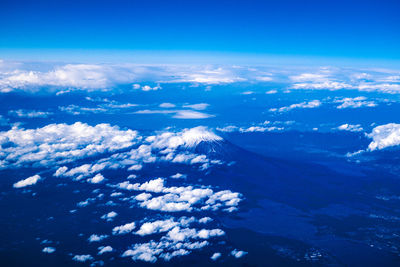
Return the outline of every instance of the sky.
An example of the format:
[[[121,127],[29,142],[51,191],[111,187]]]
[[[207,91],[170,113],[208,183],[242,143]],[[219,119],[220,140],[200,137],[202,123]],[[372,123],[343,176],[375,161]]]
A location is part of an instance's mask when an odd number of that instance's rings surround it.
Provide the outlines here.
[[[215,55],[223,55],[227,57],[231,55],[256,58],[262,54],[273,57],[324,58],[344,58],[368,60],[400,60],[400,26],[400,1],[378,1],[306,0],[302,1],[284,0],[257,1],[253,0],[223,1],[196,0],[190,1],[158,1],[154,0],[142,1],[74,1],[35,1],[1,0],[0,8],[0,58],[13,59],[30,58],[61,59],[69,54],[82,55],[87,57],[111,54],[116,55],[132,54],[149,58],[155,55],[184,57],[190,55],[195,55],[201,59],[206,53],[211,58]]]

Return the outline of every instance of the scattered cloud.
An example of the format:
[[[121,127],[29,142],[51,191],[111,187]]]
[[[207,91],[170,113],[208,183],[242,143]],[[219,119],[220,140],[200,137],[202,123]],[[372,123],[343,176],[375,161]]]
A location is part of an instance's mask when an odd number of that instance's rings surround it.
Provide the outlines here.
[[[344,131],[359,132],[363,131],[364,130],[361,126],[360,124],[353,125],[351,124],[342,124],[344,125],[340,125],[337,129]]]
[[[239,251],[235,249],[235,250],[232,251],[231,254],[233,256],[236,258],[240,258],[249,253],[244,251]]]
[[[42,252],[50,254],[55,252],[57,250],[53,247],[46,247],[44,248],[43,248]]]
[[[112,220],[119,214],[113,211],[112,211],[108,213],[103,215],[102,217],[101,215],[101,219],[103,219],[110,222],[110,221],[114,221]]]
[[[266,91],[266,94],[276,94],[278,91],[274,89]]]
[[[213,260],[214,261],[221,257],[221,253],[215,252],[217,253],[215,253],[210,257],[212,261]]]
[[[156,84],[158,85],[151,87],[153,86],[146,85],[142,86],[139,84],[133,84],[132,88],[136,90],[149,91],[156,91],[162,89],[160,85],[161,84]]]
[[[400,145],[400,124],[392,123],[388,123],[390,124],[387,124],[375,127],[370,134],[367,135],[368,137],[373,139],[373,141],[369,144],[368,149],[370,151],[378,150],[387,148],[388,147],[396,146]]]
[[[91,261],[95,259],[90,255],[88,254],[84,255],[76,255],[72,258],[74,261],[81,262]]]
[[[204,110],[210,105],[206,103],[201,103],[197,104],[183,105],[184,108],[189,108],[197,110]]]
[[[34,175],[34,176],[29,177],[23,180],[18,181],[18,182],[13,185],[14,188],[20,188],[30,186],[35,184],[42,178],[38,175]]]
[[[50,112],[48,112],[33,110],[28,110],[20,109],[18,110],[12,110],[8,112],[9,115],[14,116],[21,118],[46,118],[54,113]]]
[[[123,225],[114,227],[112,231],[113,233],[113,235],[120,235],[130,233],[136,226],[135,227],[135,222],[131,222]]]
[[[112,252],[113,250],[114,249],[110,246],[100,246],[99,248],[98,246],[99,253],[98,251],[98,255],[103,255],[101,254]]]
[[[92,234],[88,239],[89,242],[98,242],[102,240],[107,238],[109,236],[107,235],[100,235]]]
[[[86,180],[90,183],[91,183],[95,184],[100,183],[105,179],[103,175],[99,173],[97,174],[93,177]]]
[[[313,101],[304,102],[296,104],[292,104],[292,105],[279,108],[273,108],[269,109],[269,111],[274,112],[278,111],[279,112],[286,112],[295,109],[307,109],[320,107],[322,104],[320,100],[311,100]]]
[[[95,126],[90,126],[84,123],[78,122],[71,125],[63,124],[51,124],[42,128],[25,130],[16,126],[8,131],[0,132],[0,169],[10,167],[18,167],[31,164],[38,166],[46,166],[65,163],[101,153],[117,151],[132,146],[138,141],[139,137],[136,131],[128,130],[124,131],[115,126],[111,126],[108,124],[99,124]],[[13,144],[7,146],[6,144]]]
[[[352,108],[371,107],[376,107],[377,105],[377,103],[373,101],[366,101],[366,97],[365,97],[359,96],[361,97],[349,98],[344,98],[335,100],[334,103],[339,103],[341,104],[336,107],[339,109]]]

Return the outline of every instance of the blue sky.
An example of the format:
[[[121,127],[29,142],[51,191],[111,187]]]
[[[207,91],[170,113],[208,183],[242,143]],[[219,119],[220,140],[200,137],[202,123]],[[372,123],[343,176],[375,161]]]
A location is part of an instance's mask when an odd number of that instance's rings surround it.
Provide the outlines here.
[[[0,6],[0,57],[9,58],[38,53],[42,56],[51,55],[56,56],[61,51],[65,55],[72,51],[78,54],[82,51],[119,52],[130,51],[143,52],[151,55],[153,51],[170,54],[182,52],[191,54],[202,53],[222,53],[229,54],[316,57],[391,60],[400,60],[400,52],[398,48],[400,41],[400,1],[293,1],[289,0],[273,1],[154,1],[14,1],[2,0]]]

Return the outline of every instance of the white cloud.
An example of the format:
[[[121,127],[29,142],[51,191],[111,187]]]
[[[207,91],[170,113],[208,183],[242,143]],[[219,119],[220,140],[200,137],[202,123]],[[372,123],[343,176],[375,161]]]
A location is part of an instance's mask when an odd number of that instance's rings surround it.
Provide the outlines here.
[[[136,232],[136,234],[142,236],[149,235],[157,233],[169,231],[169,230],[178,225],[178,222],[176,222],[172,219],[167,219],[169,220],[159,220],[152,222],[147,222],[141,225],[140,229]]]
[[[29,64],[4,61],[1,65],[0,72],[0,92],[9,92],[17,90],[22,90],[31,92],[42,91],[64,93],[76,90],[110,90],[121,84],[132,84],[133,90],[153,91],[161,89],[160,83],[190,83],[194,86],[198,85],[225,84],[248,81],[253,83],[263,83],[278,79],[278,81],[289,84],[289,88],[298,89],[335,90],[346,89],[364,91],[376,91],[390,93],[400,93],[399,72],[395,70],[373,69],[360,69],[325,67],[309,68],[305,71],[303,67],[298,68],[288,67],[275,68],[267,67],[247,67],[224,65],[185,65],[181,64],[173,65],[148,65],[126,64],[74,64],[60,65],[47,63],[42,65],[38,64],[33,67]],[[144,85],[145,81],[152,85]]]
[[[101,215],[101,219],[103,219],[107,221],[111,221],[119,214],[113,211],[112,211],[108,213],[103,215],[102,217]]]
[[[102,240],[107,238],[109,236],[107,235],[100,235],[92,234],[88,239],[89,242],[98,242]]]
[[[157,261],[157,257],[155,255],[161,254],[160,253],[164,250],[158,247],[160,246],[152,240],[151,242],[142,244],[136,244],[130,249],[126,251],[122,254],[122,257],[132,257],[133,261],[139,260],[153,263]]]
[[[215,261],[216,260],[221,257],[221,253],[215,252],[217,253],[215,253],[211,256],[211,260]]]
[[[174,174],[176,175],[171,175],[170,178],[177,179],[183,179],[187,178],[187,175],[179,173]]]
[[[274,89],[268,91],[266,91],[266,94],[276,94],[278,91]]]
[[[36,184],[41,178],[39,175],[35,175],[30,177],[29,177],[23,180],[18,181],[18,182],[13,185],[14,188],[20,188]]]
[[[98,255],[103,255],[101,254],[112,252],[113,250],[114,249],[110,246],[100,246],[99,248],[98,246],[99,253],[98,251]]]
[[[133,113],[136,114],[171,114],[172,118],[181,119],[204,119],[212,117],[214,117],[214,115],[192,110],[151,110],[148,109],[144,110],[139,110]]]
[[[44,248],[43,248],[42,252],[50,254],[56,251],[57,250],[53,247],[46,247]]]
[[[81,262],[92,261],[94,259],[91,255],[87,254],[85,255],[76,255],[72,258],[74,261]]]
[[[339,109],[352,108],[371,107],[376,107],[377,105],[378,104],[373,101],[365,101],[366,99],[366,97],[361,97],[350,98],[346,98],[338,99],[333,102],[338,103],[342,103],[336,107]]]
[[[198,67],[192,66],[191,68],[181,69],[175,69],[175,75],[179,78],[175,79],[166,81],[164,82],[174,82],[178,83],[183,82],[195,83],[204,84],[221,84],[239,82],[247,80],[239,76],[231,69],[219,67],[218,68],[208,67],[202,67],[204,66]]]
[[[209,114],[201,112],[189,110],[178,110],[175,115],[171,116],[174,118],[179,119],[204,119],[212,117],[214,117],[214,115]]]
[[[170,149],[174,149],[181,146],[186,148],[198,146],[197,145],[202,142],[210,142],[221,141],[222,139],[221,137],[215,134],[207,128],[203,126],[199,126],[193,128],[187,129],[181,130],[183,131],[177,133],[173,133],[169,132],[163,133],[157,136],[149,137],[152,143],[152,146],[156,148],[163,149],[169,148]]]
[[[239,132],[243,133],[260,132],[271,132],[284,130],[284,127],[271,126],[267,127],[261,126],[252,126],[245,128],[247,127],[238,127],[233,125],[229,125],[222,128],[217,127],[217,130],[223,132]]]
[[[8,112],[10,115],[22,118],[46,118],[54,113],[50,112],[48,112],[33,110],[28,110],[20,109],[18,110],[12,110]]]
[[[243,95],[249,95],[254,94],[254,91],[246,91],[241,93]]]
[[[176,105],[171,103],[161,103],[159,106],[159,107],[164,108],[172,108],[176,107]]]
[[[148,85],[141,86],[140,84],[133,84],[133,89],[137,90],[141,89],[139,90],[146,91],[156,91],[162,89],[160,85],[158,83],[157,85],[152,87]]]
[[[210,105],[206,103],[199,103],[199,104],[183,105],[184,108],[189,108],[197,110],[204,110]]]
[[[200,249],[209,244],[209,242],[205,240],[201,241],[191,241],[198,239],[207,239],[217,237],[225,234],[221,229],[205,229],[197,230],[193,228],[185,228],[191,223],[196,221],[194,217],[182,217],[177,221],[170,219],[144,223],[137,233],[138,234],[143,236],[158,233],[167,233],[161,237],[160,242],[156,242],[152,240],[148,243],[136,244],[122,254],[123,257],[130,257],[135,261],[140,260],[154,263],[160,258],[169,261],[174,257],[187,255],[192,251],[190,250]]]
[[[296,104],[293,104],[289,106],[282,107],[278,109],[275,108],[271,108],[270,111],[275,112],[275,111],[284,112],[291,111],[289,110],[301,108],[303,109],[308,108],[316,108],[322,105],[321,101],[319,100],[311,100],[313,101],[304,102]]]
[[[400,124],[392,123],[388,123],[390,124],[387,124],[375,127],[370,134],[367,135],[368,137],[373,139],[373,141],[369,144],[368,149],[370,151],[378,150],[393,146],[397,146],[400,145]]]
[[[148,193],[142,193],[138,195],[134,198],[138,201],[145,201],[152,197],[152,195]]]
[[[240,194],[226,190],[215,192],[209,188],[193,188],[192,186],[182,187],[164,187],[164,179],[159,178],[142,183],[130,184],[127,182],[123,182],[117,185],[120,189],[159,193],[163,193],[163,195],[153,197],[149,194],[142,194],[137,196],[136,200],[140,201],[139,206],[152,210],[158,210],[168,212],[191,211],[195,208],[203,210],[217,210],[221,208],[227,208],[224,210],[230,212],[234,211],[241,200]]]
[[[68,64],[63,66],[58,66],[53,69],[46,72],[36,71],[32,70],[28,71],[16,69],[12,72],[5,73],[0,80],[0,91],[6,92],[15,89],[31,91],[35,91],[40,90],[41,87],[53,87],[46,90],[53,90],[57,87],[70,88],[76,88],[90,90],[106,89],[109,86],[111,86],[115,83],[123,83],[132,80],[135,75],[123,69],[113,66],[107,65],[72,64]]]
[[[112,231],[113,233],[113,235],[118,235],[130,233],[135,227],[135,222],[131,222],[133,223],[128,223],[123,225],[114,227]]]
[[[353,125],[351,124],[343,124],[338,127],[339,130],[355,132],[359,132],[363,131],[363,129],[360,124]]]
[[[99,173],[97,174],[93,177],[87,180],[90,184],[91,183],[95,184],[100,183],[105,179],[103,175]]]
[[[10,131],[0,132],[0,145],[10,143],[14,145],[6,147],[2,146],[0,149],[0,168],[18,167],[33,164],[39,166],[48,166],[54,164],[60,164],[95,155],[100,153],[111,152],[130,147],[137,142],[138,136],[136,131],[128,130],[124,131],[115,126],[111,126],[108,124],[99,124],[95,126],[90,126],[84,123],[78,122],[71,125],[63,124],[51,124],[42,128],[34,129],[25,129],[14,127]]]
[[[235,257],[236,258],[240,258],[249,253],[244,251],[239,251],[235,249],[236,250],[231,251],[231,255]]]
[[[213,219],[209,217],[204,217],[200,219],[199,218],[199,223],[205,223],[203,224],[213,221]]]

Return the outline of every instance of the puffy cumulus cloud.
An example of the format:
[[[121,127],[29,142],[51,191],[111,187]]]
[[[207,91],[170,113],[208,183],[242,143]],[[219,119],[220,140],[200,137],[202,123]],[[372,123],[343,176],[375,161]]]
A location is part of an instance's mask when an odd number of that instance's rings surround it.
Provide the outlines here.
[[[86,254],[84,255],[76,255],[72,258],[74,261],[81,262],[85,262],[94,260],[94,259],[90,254]]]
[[[113,250],[114,249],[110,246],[100,246],[99,248],[98,246],[99,253],[98,251],[98,255],[103,255],[101,254],[112,252]]]
[[[214,261],[221,257],[221,253],[217,252],[213,254],[210,258],[210,259]]]
[[[135,261],[139,260],[153,263],[157,261],[157,255],[162,254],[163,250],[161,245],[153,241],[150,241],[152,242],[141,244],[137,244],[133,245],[131,249],[126,250],[122,255],[122,257],[130,257]]]
[[[338,99],[333,102],[338,103],[340,103],[341,104],[336,107],[339,109],[352,108],[371,107],[376,107],[377,105],[377,103],[373,101],[366,101],[367,98],[362,96],[358,97],[352,98],[346,98]]]
[[[121,189],[156,193],[159,195],[153,197],[152,195],[147,193],[138,195],[136,199],[141,207],[152,210],[158,210],[168,212],[192,211],[193,209],[202,210],[218,210],[222,208],[229,213],[236,210],[238,205],[241,200],[241,194],[227,190],[215,192],[209,188],[194,188],[193,186],[179,187],[165,187],[163,178],[157,178],[141,184],[139,183],[131,184],[126,181],[116,185]]]
[[[305,109],[316,108],[322,105],[321,101],[319,100],[313,100],[311,101],[294,104],[287,106],[279,108],[273,108],[269,109],[269,111],[274,112],[278,111],[279,112],[286,112],[295,109]]]
[[[18,110],[12,110],[8,112],[9,115],[14,116],[21,118],[46,118],[54,113],[50,112],[41,111],[33,110],[28,110],[20,109]]]
[[[101,219],[103,219],[107,221],[111,221],[119,214],[113,211],[112,211],[108,213],[103,215],[102,217],[101,215]]]
[[[131,257],[134,261],[138,260],[155,263],[160,257],[166,261],[170,261],[173,257],[188,255],[193,250],[200,249],[210,244],[209,242],[203,239],[208,239],[224,235],[225,233],[220,229],[203,229],[199,230],[192,228],[187,228],[183,226],[193,222],[194,218],[181,218],[179,222],[170,219],[162,221],[158,221],[143,224],[144,228],[139,230],[142,235],[164,232],[167,233],[157,242],[152,240],[148,243],[136,244],[122,254],[123,257]],[[193,241],[197,239],[204,240],[202,241]]]
[[[190,239],[208,239],[212,237],[220,236],[225,235],[225,232],[220,229],[210,229],[212,230],[205,229],[197,230],[193,228],[181,228],[180,226],[176,226],[169,230],[168,233],[161,239],[176,242],[182,242],[186,241]]]
[[[0,132],[0,168],[19,167],[31,164],[38,166],[46,166],[65,163],[101,153],[117,151],[134,145],[140,138],[136,131],[128,130],[120,130],[118,127],[107,124],[100,124],[93,126],[79,122],[77,122],[71,125],[63,124],[51,124],[42,128],[32,129],[26,129],[15,127],[8,131]]]
[[[131,222],[123,225],[114,227],[112,231],[113,235],[119,235],[126,234],[132,232],[132,230],[136,228],[135,222]]]
[[[176,222],[172,219],[167,219],[169,220],[159,220],[152,222],[147,222],[141,225],[140,229],[136,232],[136,234],[142,236],[149,235],[162,232],[165,232],[171,229],[177,225],[178,225],[178,222]]]
[[[132,88],[136,90],[149,91],[156,91],[162,89],[160,85],[161,84],[156,84],[158,85],[151,87],[153,86],[146,85],[142,86],[139,84],[133,84]]]
[[[360,124],[354,124],[356,125],[348,124],[342,124],[344,125],[340,125],[337,129],[339,130],[346,131],[356,132],[360,132],[364,130],[361,126]]]
[[[18,181],[18,182],[13,185],[14,188],[20,188],[33,185],[37,183],[41,178],[39,175],[36,175],[29,177],[23,180]]]
[[[88,179],[87,181],[90,183],[91,183],[95,184],[100,183],[105,179],[103,175],[99,173],[97,174],[93,177]]]
[[[368,137],[373,139],[373,141],[369,144],[368,149],[370,151],[378,150],[383,149],[389,147],[396,146],[400,145],[400,124],[392,123],[374,127],[371,133],[367,135]]]
[[[209,217],[204,217],[200,219],[199,218],[199,223],[205,223],[203,224],[213,221],[213,219]]]
[[[109,236],[107,235],[100,235],[92,234],[88,239],[89,242],[98,242],[102,240],[107,238]]]
[[[236,258],[240,258],[247,254],[248,254],[248,252],[236,250],[236,249],[232,251],[231,250],[231,255],[235,257]]]
[[[215,164],[222,164],[221,161],[208,159],[205,155],[200,155],[184,151],[188,148],[192,148],[202,142],[215,142],[223,139],[204,127],[201,126],[190,129],[185,129],[179,132],[162,131],[155,135],[151,135],[144,139],[138,137],[135,141],[140,142],[139,146],[125,152],[117,152],[108,157],[103,158],[92,164],[85,164],[69,169],[65,166],[59,167],[53,176],[60,177],[74,177],[75,180],[79,180],[90,175],[108,168],[114,169],[119,168],[126,168],[131,171],[136,171],[142,168],[143,164],[152,163],[159,161],[170,161],[168,162],[196,165],[200,165],[199,169],[206,169]]]
[[[142,224],[140,228],[136,233],[137,235],[144,236],[153,234],[166,232],[177,226],[181,226],[185,227],[196,221],[197,220],[193,217],[182,217],[177,220],[173,219],[175,218],[171,218],[164,220],[158,220],[151,222],[146,222]]]
[[[50,254],[55,252],[57,250],[53,247],[46,247],[44,248],[43,248],[42,252]]]

